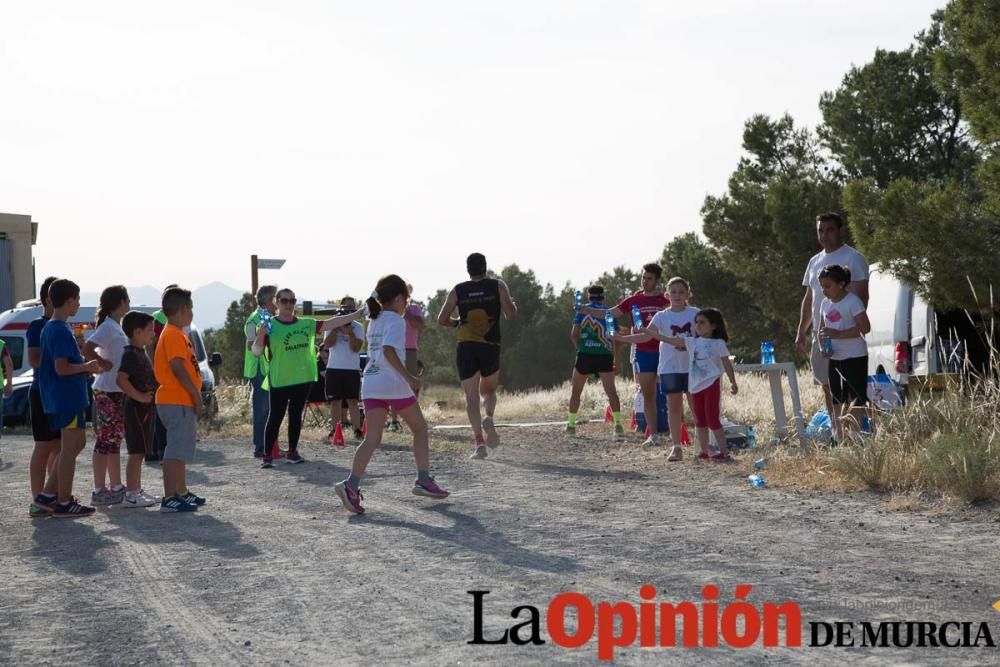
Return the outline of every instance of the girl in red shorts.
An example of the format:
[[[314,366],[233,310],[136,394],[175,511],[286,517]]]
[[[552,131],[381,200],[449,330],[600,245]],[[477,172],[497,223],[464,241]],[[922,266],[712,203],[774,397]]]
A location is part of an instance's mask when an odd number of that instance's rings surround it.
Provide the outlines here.
[[[408,300],[407,283],[397,275],[388,275],[378,281],[375,291],[367,301],[370,319],[367,335],[368,359],[362,378],[361,394],[368,426],[366,438],[355,452],[350,476],[333,487],[346,509],[358,515],[364,512],[359,484],[371,458],[380,444],[387,415],[391,408],[405,421],[413,435],[413,446],[418,476],[411,491],[416,495],[438,499],[446,498],[450,493],[439,487],[429,473],[428,427],[415,397],[420,385],[419,379],[406,370],[405,361],[406,324],[403,316]]]
[[[637,342],[641,338],[653,338],[688,352],[688,386],[690,407],[695,417],[698,441],[701,451],[697,458],[724,461],[732,460],[726,444],[725,433],[721,423],[720,407],[721,399],[721,377],[724,370],[730,381],[730,392],[735,395],[739,391],[727,346],[728,336],[726,324],[721,312],[713,307],[699,310],[695,318],[695,332],[697,338],[662,336],[657,329],[645,328],[637,334],[630,336],[616,336],[616,340],[627,342]],[[711,454],[709,448],[709,430],[719,445],[719,453]]]

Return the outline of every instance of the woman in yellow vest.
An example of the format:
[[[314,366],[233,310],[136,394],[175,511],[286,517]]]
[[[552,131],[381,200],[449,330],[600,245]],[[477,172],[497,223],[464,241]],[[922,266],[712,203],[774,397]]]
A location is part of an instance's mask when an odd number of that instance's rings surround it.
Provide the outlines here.
[[[321,321],[305,317],[297,317],[295,313],[296,297],[292,290],[285,288],[277,292],[277,314],[264,326],[259,327],[251,352],[258,357],[267,350],[268,365],[266,382],[269,398],[269,411],[265,433],[265,446],[261,468],[271,468],[273,447],[287,411],[288,417],[288,443],[287,462],[295,464],[305,462],[297,450],[301,429],[303,412],[312,384],[317,381],[318,373],[315,341],[317,334],[348,324],[361,316],[363,310]]]

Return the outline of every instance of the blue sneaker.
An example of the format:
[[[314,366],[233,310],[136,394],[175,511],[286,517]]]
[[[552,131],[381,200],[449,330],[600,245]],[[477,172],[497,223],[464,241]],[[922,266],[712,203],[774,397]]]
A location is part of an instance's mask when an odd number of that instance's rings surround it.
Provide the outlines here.
[[[42,518],[47,517],[53,514],[57,499],[55,496],[48,497],[43,494],[38,494],[29,507],[29,516],[33,518]]]
[[[188,502],[180,496],[176,495],[169,498],[164,498],[161,502],[159,512],[164,513],[193,512],[197,510],[197,506]]]
[[[74,498],[70,502],[64,503],[58,503],[53,506],[53,511],[52,516],[55,518],[77,518],[89,516],[95,512],[95,508],[81,505]]]
[[[115,494],[107,488],[101,488],[103,489],[93,491],[91,497],[92,505],[97,506],[106,506],[120,502]]]

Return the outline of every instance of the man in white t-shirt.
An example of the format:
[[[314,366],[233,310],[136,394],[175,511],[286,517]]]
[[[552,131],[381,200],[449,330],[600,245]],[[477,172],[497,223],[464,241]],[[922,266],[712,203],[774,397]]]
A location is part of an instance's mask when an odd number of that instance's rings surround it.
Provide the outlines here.
[[[811,329],[813,333],[810,356],[812,370],[815,381],[823,387],[828,414],[834,415],[829,375],[829,361],[822,353],[817,335],[821,323],[821,305],[823,296],[818,277],[823,268],[830,265],[847,266],[852,276],[847,290],[857,295],[867,308],[869,295],[868,290],[869,268],[868,261],[860,252],[844,243],[845,232],[841,216],[836,213],[824,213],[816,217],[817,238],[823,249],[809,260],[802,283],[806,290],[801,304],[800,317],[795,344],[800,353],[806,354],[807,337]]]
[[[347,403],[355,438],[360,441],[363,437],[359,404],[361,385],[361,375],[360,352],[364,343],[365,335],[364,325],[355,321],[329,332],[324,344],[328,352],[327,370],[325,378],[326,388],[326,397],[331,407],[331,424],[333,429],[343,418],[343,401]],[[346,296],[341,302],[341,309],[346,312],[352,312],[357,309],[355,299]]]

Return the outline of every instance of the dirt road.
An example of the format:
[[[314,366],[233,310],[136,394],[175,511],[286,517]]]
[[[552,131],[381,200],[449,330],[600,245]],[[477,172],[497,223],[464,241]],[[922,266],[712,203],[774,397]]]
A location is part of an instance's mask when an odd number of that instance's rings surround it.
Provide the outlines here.
[[[314,443],[302,446],[309,463],[259,471],[246,444],[232,440],[203,440],[188,481],[209,503],[195,515],[168,515],[116,506],[83,521],[27,518],[28,436],[5,436],[0,467],[0,566],[0,664],[470,664],[597,662],[596,641],[574,651],[554,646],[544,628],[548,602],[561,591],[579,591],[595,601],[638,601],[643,583],[657,587],[657,602],[702,601],[701,590],[708,582],[718,585],[724,607],[738,584],[753,584],[750,602],[794,600],[802,607],[804,642],[809,643],[808,622],[901,620],[990,622],[994,640],[1000,643],[1000,615],[989,607],[1000,597],[997,527],[989,510],[907,513],[887,511],[878,495],[806,496],[746,485],[746,459],[732,466],[666,462],[664,452],[608,442],[605,427],[594,425],[572,441],[550,428],[502,432],[505,442],[487,461],[469,461],[461,432],[434,434],[434,473],[453,496],[440,503],[410,495],[414,465],[401,437],[377,454],[363,485],[368,514],[352,517],[339,504],[330,487],[345,475],[352,452]],[[638,644],[615,652],[620,663],[746,663],[841,664],[848,660],[877,664],[984,664],[997,661],[998,649],[763,649],[639,649]],[[468,645],[474,634],[472,590],[490,590],[484,604],[484,636],[493,640],[514,623],[512,608],[530,604],[540,609],[544,646]],[[89,481],[89,448],[81,457],[75,490],[81,494]],[[156,490],[161,480],[158,468],[145,467],[146,489]]]

